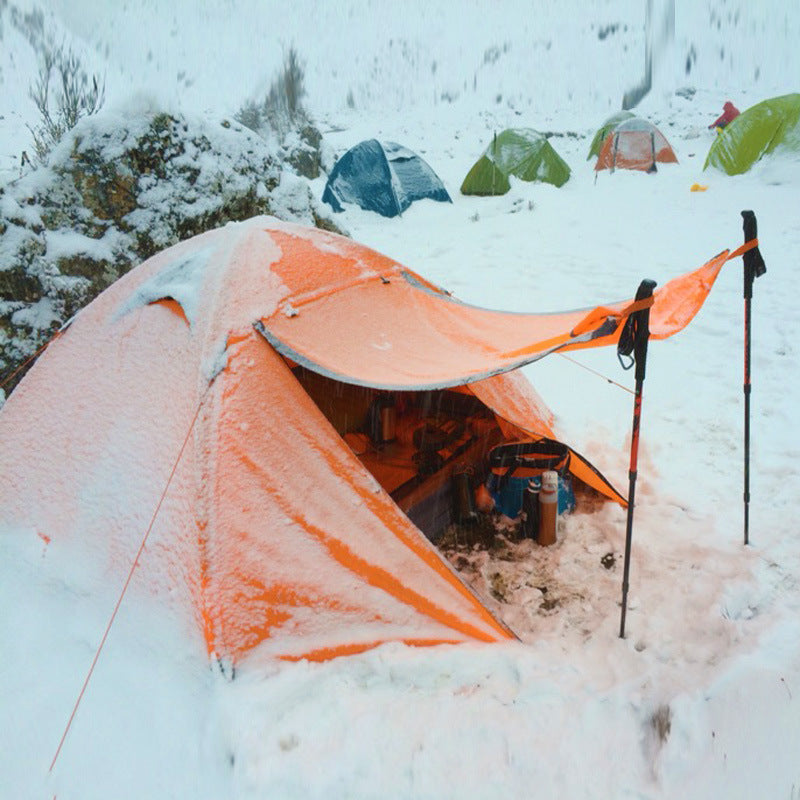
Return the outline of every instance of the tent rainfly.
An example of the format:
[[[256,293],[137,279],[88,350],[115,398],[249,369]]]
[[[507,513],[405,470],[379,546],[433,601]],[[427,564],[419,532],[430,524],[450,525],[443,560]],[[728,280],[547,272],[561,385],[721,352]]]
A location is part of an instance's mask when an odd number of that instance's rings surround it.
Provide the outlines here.
[[[774,152],[782,150],[800,154],[800,93],[794,93],[762,101],[734,118],[717,136],[711,146],[704,165],[704,170],[711,166],[732,175],[746,173],[757,161]]]
[[[360,142],[344,154],[336,163],[330,174],[321,199],[338,212],[344,211],[343,205],[350,203],[388,217],[398,216],[414,202],[426,198],[441,202],[452,202],[442,182],[430,166],[419,155],[394,142],[380,142],[373,139]]]
[[[596,172],[606,169],[612,170],[619,168],[655,172],[657,163],[677,163],[678,159],[668,141],[655,125],[644,119],[634,117],[618,124],[606,137],[600,150],[595,167]]]
[[[357,652],[391,641],[420,645],[503,641],[513,637],[451,569],[428,536],[442,523],[425,503],[447,509],[453,469],[466,461],[480,468],[490,448],[503,441],[557,439],[552,415],[518,368],[555,351],[617,343],[632,300],[566,313],[510,314],[466,305],[401,265],[347,238],[264,216],[196,236],[155,255],[125,275],[82,310],[52,342],[0,410],[0,524],[37,547],[52,566],[88,593],[96,586],[125,585],[128,603],[151,604],[154,615],[170,614],[210,657],[236,663],[253,656],[320,660]],[[656,290],[650,316],[651,339],[671,336],[693,319],[728,256],[727,252]],[[581,455],[573,451],[569,465],[575,480],[622,504],[626,501]]]
[[[588,160],[599,155],[601,148],[607,137],[617,125],[626,120],[633,118],[635,116],[631,111],[621,110],[608,117],[596,132],[592,140],[587,157]]]
[[[506,129],[496,136],[467,174],[461,186],[461,193],[467,195],[493,196],[507,193],[510,188],[509,176],[513,175],[521,180],[544,182],[560,187],[569,179],[571,173],[568,165],[558,154],[543,134],[531,129]]]

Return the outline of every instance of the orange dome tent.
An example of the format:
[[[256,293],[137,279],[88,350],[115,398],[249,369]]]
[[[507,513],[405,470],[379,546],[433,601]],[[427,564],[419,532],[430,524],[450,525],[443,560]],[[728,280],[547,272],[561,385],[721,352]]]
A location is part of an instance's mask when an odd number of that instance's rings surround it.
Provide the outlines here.
[[[47,349],[0,410],[0,526],[45,544],[44,557],[65,568],[63,573],[114,586],[130,575],[129,595],[177,615],[209,655],[237,662],[256,651],[268,657],[324,659],[395,641],[418,644],[507,641],[512,635],[465,586],[411,518],[425,519],[423,498],[445,483],[458,457],[480,458],[487,448],[510,437],[555,438],[551,413],[517,368],[556,350],[615,343],[632,301],[559,314],[507,313],[467,306],[390,259],[338,235],[259,217],[195,237],[159,253],[124,276],[79,313]],[[656,290],[650,325],[652,338],[667,337],[684,327],[698,310],[728,255],[726,251],[702,267]],[[415,423],[438,416],[462,419],[431,474],[417,474],[418,462],[386,458],[393,435],[398,452],[418,445]],[[396,415],[381,447],[374,447],[364,431],[376,402],[391,398]],[[570,466],[576,477],[623,504],[625,499],[574,451]]]
[[[640,170],[648,172],[656,172],[656,163],[677,163],[678,159],[669,143],[662,133],[649,121],[639,118],[633,118],[621,122],[605,138],[595,166],[596,171],[619,168]]]

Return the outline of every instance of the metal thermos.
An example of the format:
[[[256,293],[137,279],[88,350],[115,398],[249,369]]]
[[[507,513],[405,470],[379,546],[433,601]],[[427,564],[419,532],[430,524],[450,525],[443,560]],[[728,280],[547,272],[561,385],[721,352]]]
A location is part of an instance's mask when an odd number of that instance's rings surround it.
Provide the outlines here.
[[[389,394],[375,396],[370,407],[368,421],[368,432],[373,443],[377,446],[389,443],[396,438],[396,423],[397,415],[394,396]]]
[[[472,470],[468,467],[460,467],[454,470],[452,481],[453,491],[455,520],[460,524],[474,523],[478,516],[475,508],[472,481]]]
[[[537,540],[540,545],[547,546],[554,544],[557,540],[558,494],[558,475],[556,471],[549,470],[542,473],[541,486],[539,494],[539,527]]]
[[[523,493],[522,504],[521,527],[521,531],[524,537],[534,539],[538,539],[539,527],[539,487],[536,481],[530,480]]]
[[[396,436],[396,409],[394,405],[383,405],[380,410],[381,432],[381,439],[384,443],[393,441]]]

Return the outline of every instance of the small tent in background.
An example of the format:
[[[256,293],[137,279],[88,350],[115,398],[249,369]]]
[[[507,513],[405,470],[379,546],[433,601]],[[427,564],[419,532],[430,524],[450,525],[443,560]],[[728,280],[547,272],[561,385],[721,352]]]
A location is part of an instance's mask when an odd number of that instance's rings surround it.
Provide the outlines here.
[[[677,163],[678,159],[666,138],[655,125],[646,120],[635,117],[620,123],[606,136],[595,166],[596,171],[619,168],[652,172],[656,171],[656,163]]]
[[[712,144],[704,165],[704,170],[711,166],[732,175],[745,173],[763,157],[781,149],[800,154],[800,94],[796,93],[765,100],[746,110],[730,122],[717,136]]]
[[[401,265],[342,236],[260,217],[196,236],[154,256],[118,280],[78,314],[44,352],[0,410],[0,526],[45,548],[42,557],[80,593],[130,580],[128,602],[155,603],[152,613],[169,614],[207,656],[237,663],[255,651],[269,657],[323,659],[359,652],[389,641],[423,644],[506,641],[511,635],[462,582],[426,536],[448,521],[454,470],[464,464],[480,467],[491,447],[510,440],[554,440],[553,416],[518,368],[555,350],[617,344],[631,300],[564,313],[508,313],[466,305]],[[681,330],[697,312],[728,255],[726,251],[698,269],[657,289],[650,319],[650,337],[663,338]],[[626,500],[581,456],[572,450],[568,468],[575,478],[621,504]]]
[[[587,156],[587,160],[599,155],[602,146],[609,133],[618,125],[622,122],[635,116],[631,111],[621,110],[607,118],[594,135]]]
[[[540,181],[560,187],[570,178],[570,168],[554,149],[543,134],[531,129],[506,129],[496,136],[465,177],[461,187],[462,195],[502,195],[510,190],[509,176],[513,175],[523,181]]]
[[[372,139],[360,142],[344,154],[335,165],[326,184],[322,199],[338,212],[343,211],[343,204],[352,203],[363,209],[374,211],[386,217],[394,217],[406,210],[414,201],[426,198],[443,202],[452,202],[443,184],[431,167],[417,154],[394,142],[382,142]]]

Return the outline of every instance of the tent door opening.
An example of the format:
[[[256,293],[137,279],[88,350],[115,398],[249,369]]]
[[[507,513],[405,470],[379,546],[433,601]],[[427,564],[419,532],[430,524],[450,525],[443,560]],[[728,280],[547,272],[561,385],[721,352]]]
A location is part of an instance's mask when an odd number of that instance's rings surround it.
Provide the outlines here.
[[[466,492],[484,482],[487,476],[490,450],[505,439],[492,412],[465,387],[443,390],[389,392],[340,382],[297,365],[292,371],[310,397],[365,467],[409,518],[435,544],[450,524],[459,520]]]

